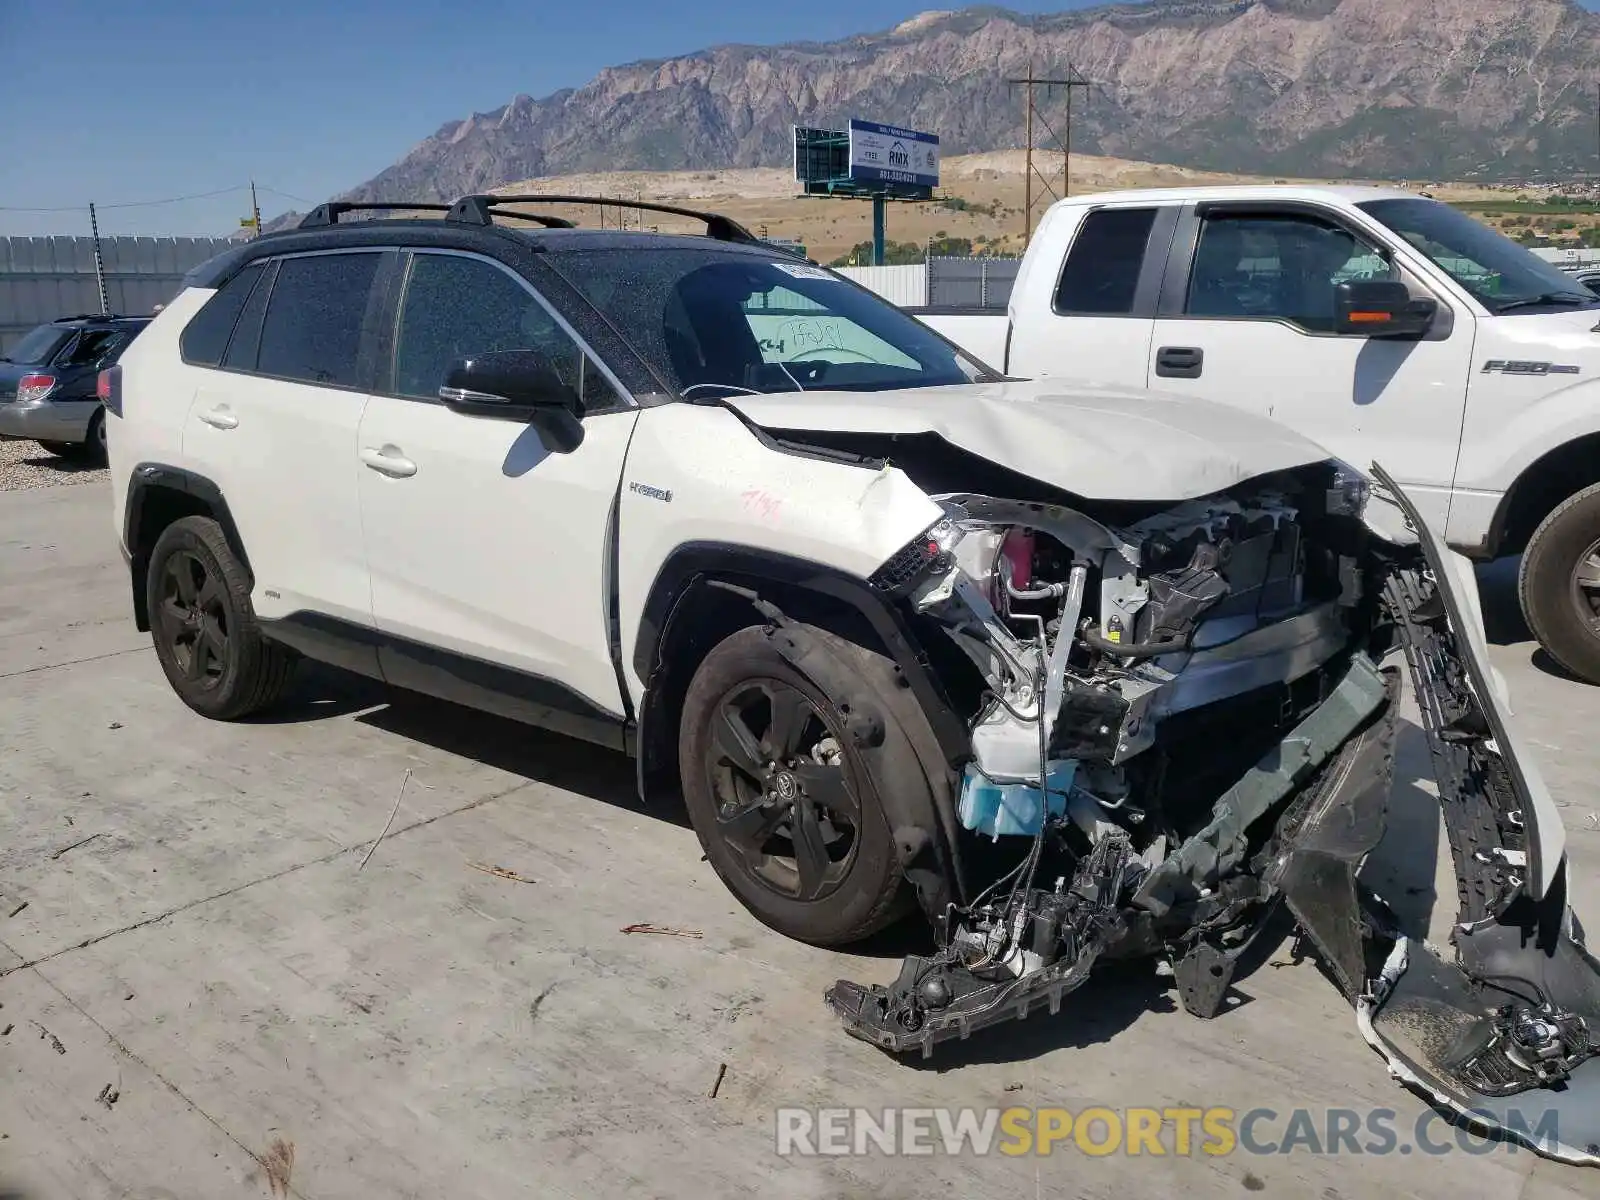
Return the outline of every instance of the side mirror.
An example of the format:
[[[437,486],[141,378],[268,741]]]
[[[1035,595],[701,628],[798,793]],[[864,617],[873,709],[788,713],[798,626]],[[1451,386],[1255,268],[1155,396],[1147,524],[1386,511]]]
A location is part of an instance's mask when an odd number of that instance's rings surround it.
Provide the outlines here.
[[[520,349],[477,355],[456,360],[449,369],[438,396],[451,410],[468,416],[498,418],[526,423],[537,429],[549,450],[559,453],[570,453],[583,439],[583,404],[579,393],[561,377],[547,357],[535,350]]]
[[[1335,330],[1340,334],[1380,338],[1420,338],[1429,331],[1437,314],[1437,302],[1431,298],[1414,299],[1403,282],[1379,280],[1353,280],[1340,283],[1335,290]]]

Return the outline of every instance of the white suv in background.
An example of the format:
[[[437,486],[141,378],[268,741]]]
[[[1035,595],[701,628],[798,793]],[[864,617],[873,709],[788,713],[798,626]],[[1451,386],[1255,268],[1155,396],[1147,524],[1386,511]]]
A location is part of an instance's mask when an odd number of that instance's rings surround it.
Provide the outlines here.
[[[936,925],[939,952],[909,960],[891,987],[837,983],[828,1001],[852,1033],[891,1050],[922,1048],[1061,1001],[1103,956],[1170,955],[1189,1011],[1215,1015],[1239,952],[1283,899],[1392,1060],[1441,1077],[1454,1105],[1479,1108],[1485,1087],[1548,1087],[1594,1065],[1576,1031],[1600,1024],[1600,981],[1566,920],[1561,818],[1506,720],[1466,561],[1444,549],[1407,499],[1275,423],[1221,404],[1001,378],[925,325],[842,277],[767,246],[719,215],[654,209],[705,223],[706,237],[581,230],[504,197],[465,197],[437,219],[337,220],[352,205],[324,205],[297,230],[252,241],[203,266],[106,378],[115,521],[131,570],[134,608],[176,693],[202,715],[236,719],[273,701],[302,653],[404,687],[585,737],[636,756],[648,800],[679,790],[710,865],[754,915],[781,932],[823,945],[857,941],[915,905]],[[1354,874],[1385,826],[1400,673],[1390,658],[1408,660],[1440,765],[1440,791],[1466,900],[1456,962],[1404,941]],[[1410,1006],[1455,1005],[1489,1032],[1449,1063],[1405,1036]],[[1600,1115],[1574,1104],[1560,1128],[1581,1140]],[[1495,1031],[1511,1019],[1537,1070]]]

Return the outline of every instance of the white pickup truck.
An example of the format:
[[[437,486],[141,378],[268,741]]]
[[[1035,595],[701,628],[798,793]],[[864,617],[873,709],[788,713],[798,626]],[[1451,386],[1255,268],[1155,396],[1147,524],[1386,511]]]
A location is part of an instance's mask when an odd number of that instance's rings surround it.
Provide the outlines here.
[[[1600,684],[1600,298],[1532,253],[1447,204],[1406,191],[1356,187],[1266,186],[1135,191],[1069,198],[1051,207],[1035,233],[1005,311],[920,309],[921,319],[1009,376],[1130,385],[1214,400],[1277,418],[1351,463],[1383,462],[1452,547],[1479,561],[1521,554],[1520,596],[1529,626],[1549,655],[1574,675]]]

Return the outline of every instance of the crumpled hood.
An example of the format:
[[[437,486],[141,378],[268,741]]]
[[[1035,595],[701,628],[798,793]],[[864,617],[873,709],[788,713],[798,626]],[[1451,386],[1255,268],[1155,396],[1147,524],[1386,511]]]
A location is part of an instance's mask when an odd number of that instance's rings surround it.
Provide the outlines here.
[[[1076,387],[1053,379],[877,392],[815,391],[729,397],[727,402],[762,428],[775,431],[909,435],[932,434],[981,458],[1090,500],[1175,501],[1208,496],[1260,475],[1329,459],[1330,455],[1318,445],[1271,420],[1212,402],[1108,386]]]

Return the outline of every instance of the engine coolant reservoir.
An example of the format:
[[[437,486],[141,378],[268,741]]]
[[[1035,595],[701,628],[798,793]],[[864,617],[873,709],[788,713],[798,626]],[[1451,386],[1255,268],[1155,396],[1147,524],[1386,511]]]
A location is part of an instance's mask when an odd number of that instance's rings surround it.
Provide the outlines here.
[[[959,807],[959,818],[965,827],[994,838],[1004,835],[1032,835],[1037,833],[1043,823],[1046,805],[1037,785],[1033,783],[998,783],[988,778],[973,764],[968,764],[963,777]],[[1047,765],[1048,812],[1059,817],[1066,811],[1067,796],[1073,786],[1077,768],[1076,760],[1061,760]]]

